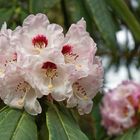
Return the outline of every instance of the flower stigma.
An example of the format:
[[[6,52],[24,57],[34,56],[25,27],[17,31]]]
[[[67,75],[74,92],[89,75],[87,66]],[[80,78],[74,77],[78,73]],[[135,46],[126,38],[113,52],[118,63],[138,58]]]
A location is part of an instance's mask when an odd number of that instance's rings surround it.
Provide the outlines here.
[[[56,64],[53,63],[49,61],[48,61],[44,63],[42,67],[43,70],[45,70],[45,74],[48,79],[49,77],[49,81],[48,88],[50,90],[52,90],[54,86],[53,87],[52,81],[54,77],[57,77],[57,68]]]
[[[27,94],[31,88],[31,86],[25,81],[21,82],[19,82],[16,88],[16,92],[23,92],[23,97],[22,95],[21,99],[19,99],[18,103],[19,105],[23,105],[24,103],[25,98]]]
[[[4,74],[5,70],[1,68],[0,69],[0,78],[4,76]]]

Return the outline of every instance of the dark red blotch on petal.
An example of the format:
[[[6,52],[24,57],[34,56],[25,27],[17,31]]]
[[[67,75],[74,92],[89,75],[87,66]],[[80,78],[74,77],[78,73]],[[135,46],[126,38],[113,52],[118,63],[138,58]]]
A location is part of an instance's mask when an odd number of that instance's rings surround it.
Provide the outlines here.
[[[57,68],[56,64],[53,63],[49,61],[48,61],[43,64],[42,69],[57,69]]]
[[[69,45],[64,45],[62,49],[62,54],[70,54],[72,51],[72,47]]]
[[[37,44],[43,44],[41,43],[45,44],[45,48],[48,44],[48,39],[43,35],[38,35],[36,36],[32,39],[33,46],[34,45],[35,46]]]
[[[16,61],[17,59],[17,55],[16,51],[13,55],[13,61]]]

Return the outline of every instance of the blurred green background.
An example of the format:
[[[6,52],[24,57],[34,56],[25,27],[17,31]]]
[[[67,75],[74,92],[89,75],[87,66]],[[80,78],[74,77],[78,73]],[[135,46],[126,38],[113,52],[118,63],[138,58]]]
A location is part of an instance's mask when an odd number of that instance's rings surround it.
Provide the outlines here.
[[[66,32],[71,24],[81,19],[81,17],[84,17],[87,23],[87,29],[97,44],[98,50],[97,54],[101,56],[103,61],[103,64],[105,68],[105,79],[107,83],[112,82],[110,83],[115,83],[119,78],[120,80],[127,79],[133,79],[140,82],[140,0],[0,0],[0,24],[1,26],[5,20],[9,26],[7,27],[14,29],[16,26],[21,25],[25,17],[32,13],[35,14],[40,12],[46,14],[51,22],[59,24],[64,27],[64,32]],[[115,86],[111,84],[106,87]],[[116,77],[116,79],[112,78]]]

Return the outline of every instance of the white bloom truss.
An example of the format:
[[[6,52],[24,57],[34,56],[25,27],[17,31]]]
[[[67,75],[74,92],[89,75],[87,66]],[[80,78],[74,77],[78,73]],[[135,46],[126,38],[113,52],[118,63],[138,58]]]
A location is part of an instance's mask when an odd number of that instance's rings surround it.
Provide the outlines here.
[[[40,13],[36,15],[30,15],[23,21],[23,25],[18,27],[13,31],[7,28],[5,22],[0,32],[0,96],[4,103],[12,107],[19,108],[19,109],[24,108],[29,114],[36,115],[42,111],[39,101],[36,99],[46,96],[50,97],[54,100],[59,101],[67,100],[67,107],[77,107],[80,114],[86,114],[90,112],[92,108],[92,100],[102,86],[103,76],[103,68],[99,57],[95,56],[96,50],[96,45],[95,43],[86,30],[86,23],[83,18],[75,24],[72,24],[65,36],[64,36],[62,27],[56,24],[51,24],[48,19],[46,15]]]

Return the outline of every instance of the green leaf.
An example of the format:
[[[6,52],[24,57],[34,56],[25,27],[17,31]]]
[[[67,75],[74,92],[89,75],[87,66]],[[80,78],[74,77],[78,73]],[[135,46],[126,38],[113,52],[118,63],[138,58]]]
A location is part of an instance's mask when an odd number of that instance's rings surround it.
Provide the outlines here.
[[[134,134],[133,137],[134,140],[139,140],[140,138],[140,128],[138,129],[137,130]]]
[[[107,137],[102,140],[113,140],[112,137]]]
[[[14,0],[8,1],[9,2],[2,0],[0,0],[0,8],[4,7],[7,8],[11,8],[12,4],[13,4]]]
[[[63,111],[59,110],[54,106],[49,108],[47,113],[46,114],[46,121],[49,132],[49,140],[88,140],[88,139],[85,134],[81,131],[75,120],[73,120],[73,118],[69,116],[67,112],[66,113]]]
[[[81,0],[78,0],[74,1],[76,0],[72,0],[68,1],[70,0],[65,0],[66,6],[67,8],[67,12],[69,17],[71,21],[72,22],[70,23],[75,22],[79,20],[84,16],[85,16],[84,6],[83,8]]]
[[[101,120],[102,120],[100,112],[100,105],[103,95],[103,94],[99,92],[94,98],[93,101],[94,104],[93,107],[91,114],[93,120],[94,134],[95,140],[102,140],[107,136],[106,131],[102,125],[101,124]]]
[[[140,8],[140,0],[137,0],[137,1],[139,5]]]
[[[95,140],[103,140],[104,137],[106,137],[106,132],[102,125],[101,124],[101,116],[99,106],[98,105],[94,107],[93,106],[92,112],[93,113],[91,113],[93,118],[93,122],[94,130]]]
[[[0,11],[0,27],[6,20],[6,22],[9,21],[9,20],[13,13],[13,9],[12,8],[10,9],[1,8]]]
[[[47,10],[53,7],[61,1],[59,0],[45,0],[46,2],[46,6]]]
[[[59,2],[61,0],[29,0],[29,9],[30,13],[36,13],[43,12],[44,14],[46,8],[48,10],[51,8]]]
[[[68,15],[68,19],[70,20],[70,24],[74,22],[76,22],[82,18],[83,16],[86,21],[87,23],[87,29],[91,34],[92,35],[94,30],[93,27],[93,22],[91,22],[91,19],[87,10],[85,4],[83,0],[65,0],[66,6],[68,8],[66,8]]]
[[[133,140],[133,133],[135,129],[134,129],[130,131],[129,131],[120,138],[123,140]]]
[[[140,24],[137,20],[136,18],[130,10],[126,4],[124,0],[105,0],[109,3],[107,4],[110,4],[115,11],[122,19],[123,20],[124,20],[132,32],[135,38],[139,41],[140,41]]]
[[[39,137],[38,135],[39,139],[40,140],[48,140],[49,137],[47,136],[49,135],[48,132],[45,122],[41,127],[40,131],[38,133]]]
[[[107,46],[114,49],[117,47],[115,32],[116,34],[116,28],[113,20],[110,13],[107,8],[107,6],[104,0],[86,0],[86,4],[91,14],[92,19],[94,20],[96,24],[102,35],[102,36],[106,42]]]
[[[25,112],[19,111],[21,110],[12,109],[8,107],[4,107],[4,108],[0,110],[0,139],[3,140],[37,140],[37,130],[34,119],[30,115]]]
[[[140,138],[140,127],[135,127],[137,128],[132,128],[127,131],[123,134],[119,136],[118,136],[112,140],[139,140]]]
[[[78,123],[81,129],[87,136],[89,140],[94,140],[94,135],[93,130],[94,132],[93,120],[91,114],[86,115],[82,115],[82,116],[78,114],[77,115],[78,119]]]

